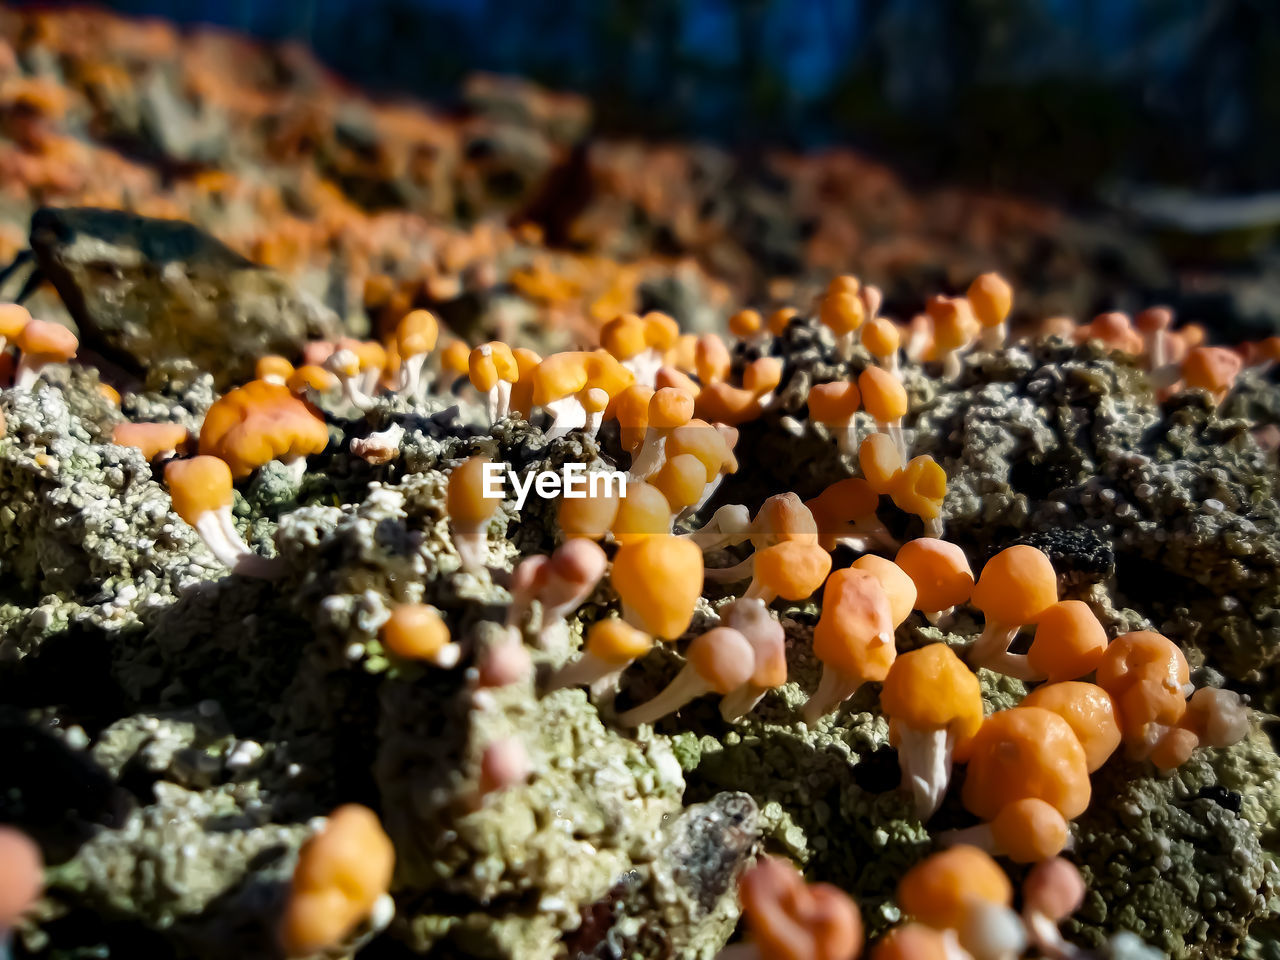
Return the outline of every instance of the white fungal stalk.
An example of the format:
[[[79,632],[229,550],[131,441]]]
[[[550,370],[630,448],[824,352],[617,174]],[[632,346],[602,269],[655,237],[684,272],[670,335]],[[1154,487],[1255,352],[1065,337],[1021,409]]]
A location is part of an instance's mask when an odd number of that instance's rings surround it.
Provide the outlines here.
[[[954,735],[945,728],[926,730],[916,730],[902,725],[899,734],[898,755],[902,778],[902,789],[911,795],[917,816],[926,822],[940,807],[950,781],[953,762]]]
[[[687,664],[666,687],[651,700],[619,715],[618,722],[624,726],[637,726],[641,724],[651,724],[682,707],[691,701],[712,691],[712,685],[699,674],[693,666]]]
[[[263,578],[277,578],[282,572],[279,559],[266,559],[258,555],[244,542],[234,524],[229,505],[215,510],[207,511],[198,517],[194,527],[215,557],[235,574]]]

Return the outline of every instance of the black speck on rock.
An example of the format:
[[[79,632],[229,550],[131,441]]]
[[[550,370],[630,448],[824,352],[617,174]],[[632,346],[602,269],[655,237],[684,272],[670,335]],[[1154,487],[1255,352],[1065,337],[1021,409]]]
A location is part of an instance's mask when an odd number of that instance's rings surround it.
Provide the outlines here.
[[[1076,584],[1097,583],[1110,578],[1115,570],[1115,556],[1112,547],[1096,533],[1087,527],[1073,527],[1038,531],[1028,534],[1008,545],[1021,544],[1033,546],[1045,553],[1059,575]]]
[[[1209,799],[1225,809],[1235,814],[1239,814],[1242,808],[1242,795],[1217,784],[1202,786],[1196,795],[1194,799]]]

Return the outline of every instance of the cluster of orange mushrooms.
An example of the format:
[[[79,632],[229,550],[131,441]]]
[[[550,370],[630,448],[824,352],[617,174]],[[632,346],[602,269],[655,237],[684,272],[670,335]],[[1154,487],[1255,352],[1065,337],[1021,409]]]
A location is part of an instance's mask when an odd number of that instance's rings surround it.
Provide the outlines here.
[[[1070,848],[1070,823],[1090,804],[1090,777],[1117,749],[1169,771],[1199,748],[1229,746],[1249,732],[1248,708],[1233,692],[1192,687],[1183,651],[1160,633],[1139,630],[1111,638],[1087,603],[1059,597],[1058,577],[1047,555],[1030,545],[1012,545],[987,560],[976,576],[962,548],[944,538],[945,472],[928,456],[911,456],[902,427],[910,404],[900,376],[903,363],[937,364],[944,379],[958,375],[965,352],[1004,350],[1013,291],[997,274],[986,274],[961,297],[937,297],[908,325],[879,317],[880,294],[847,275],[834,280],[815,310],[840,358],[871,355],[858,376],[810,388],[809,419],[829,436],[849,474],[806,502],[790,491],[771,496],[753,512],[744,504],[722,504],[696,529],[688,525],[739,465],[734,453],[741,428],[774,407],[785,369],[766,349],[800,314],[740,312],[730,320],[731,334],[764,348],[734,376],[730,344],[716,334],[687,335],[665,314],[621,315],[602,326],[598,346],[544,356],[496,340],[470,348],[455,339],[437,353],[439,326],[425,310],[406,313],[387,340],[313,343],[297,366],[283,357],[262,357],[256,378],[213,403],[196,438],[172,424],[121,423],[113,438],[164,464],[174,509],[236,575],[278,577],[281,561],[260,556],[243,541],[232,517],[233,485],[275,459],[297,474],[331,443],[325,410],[369,410],[385,392],[413,400],[451,386],[491,423],[517,417],[541,423],[547,436],[595,435],[611,420],[630,459],[627,488],[560,502],[560,545],[549,555],[524,557],[504,583],[491,550],[490,525],[502,501],[486,496],[482,457],[459,461],[449,473],[446,504],[459,574],[502,581],[511,594],[503,641],[478,652],[475,684],[496,687],[530,675],[532,648],[556,654],[561,662],[545,689],[585,686],[604,715],[623,728],[654,723],[698,697],[716,694],[724,720],[737,721],[788,679],[786,635],[771,604],[822,596],[811,648],[823,671],[797,722],[822,724],[865,684],[877,683],[907,792],[922,822],[940,809],[956,763],[968,765],[960,800],[981,824],[940,837],[946,847],[903,877],[897,902],[910,921],[887,934],[871,954],[880,958],[1008,957],[1032,944],[1048,955],[1065,955],[1057,926],[1083,896],[1080,875],[1059,854]],[[302,850],[282,932],[287,952],[301,957],[340,940],[378,909],[390,885],[394,852],[371,811],[347,806]],[[753,947],[761,957],[848,960],[860,953],[863,936],[856,904],[838,889],[808,884],[786,863],[765,858],[742,877],[742,904]],[[1243,367],[1280,358],[1280,337],[1234,349],[1205,345],[1198,327],[1173,328],[1170,310],[1152,307],[1135,320],[1110,312],[1084,325],[1046,320],[1042,333],[1102,343],[1136,357],[1161,392],[1200,388],[1220,402]],[[688,639],[682,668],[652,700],[613,713],[626,668],[660,644],[685,640],[707,581],[746,586],[716,609],[718,624]],[[388,655],[454,669],[467,652],[438,610],[416,603],[393,609],[380,634]],[[16,387],[29,390],[45,364],[72,356],[75,338],[10,306],[0,308],[0,337],[19,346]],[[899,654],[894,633],[915,612],[945,626],[963,604],[982,612],[986,626],[963,653],[941,641]],[[530,776],[520,741],[505,738],[485,752],[480,794],[512,787]],[[1036,685],[1020,705],[986,716],[977,672],[985,668]],[[617,600],[616,614],[584,625],[580,650],[572,639],[575,613],[606,577]],[[922,521],[922,536],[898,543],[876,516],[883,497]],[[403,431],[395,427],[349,444],[353,453],[377,463],[394,459]],[[1012,887],[992,855],[1034,865],[1015,914]],[[832,552],[844,545],[860,556],[833,573]],[[751,551],[728,567],[709,564],[720,550]],[[854,414],[861,408],[877,426],[861,438]],[[1035,630],[1027,653],[1010,652],[1022,630]]]

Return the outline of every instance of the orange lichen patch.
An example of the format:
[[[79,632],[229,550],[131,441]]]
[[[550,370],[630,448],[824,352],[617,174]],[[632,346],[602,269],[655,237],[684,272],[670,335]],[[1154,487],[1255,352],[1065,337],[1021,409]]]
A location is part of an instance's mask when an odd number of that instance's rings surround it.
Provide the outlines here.
[[[701,460],[691,454],[679,454],[668,457],[659,470],[651,477],[649,482],[664,495],[672,511],[676,513],[699,502],[708,482],[707,470]]]
[[[853,960],[861,952],[864,936],[861,918],[856,904],[840,890],[827,884],[807,884],[795,867],[777,858],[765,857],[744,873],[739,883],[739,893],[747,927],[759,956],[773,960]]]
[[[703,585],[702,551],[693,543],[668,535],[650,535],[621,543],[614,560],[611,581],[622,602],[624,618],[638,628],[663,639],[675,640],[687,629]]]
[[[926,535],[940,539],[942,531],[940,516],[947,489],[945,471],[928,454],[914,457],[893,480],[889,492],[896,506],[906,512],[918,516],[925,521]]]
[[[876,494],[890,494],[902,473],[904,463],[898,447],[889,435],[882,433],[875,433],[865,438],[859,446],[858,451],[859,466],[866,482]]]
[[[912,580],[916,587],[916,607],[924,613],[937,613],[968,601],[974,588],[974,577],[967,559],[958,545],[936,538],[920,538],[903,544],[894,561]]]
[[[1115,705],[1107,691],[1094,684],[1075,680],[1041,685],[1024,698],[1022,706],[1047,709],[1061,716],[1071,727],[1084,750],[1089,773],[1099,769],[1120,745],[1121,735]]]
[[[1243,365],[1240,355],[1226,348],[1198,346],[1190,349],[1182,362],[1182,379],[1187,388],[1207,390],[1217,402],[1221,402],[1232,387]]]
[[[987,273],[979,276],[971,284],[965,296],[982,328],[983,346],[990,351],[1003,347],[1006,334],[1006,322],[1012,308],[1013,292],[1007,281],[997,273]]]
[[[120,423],[113,428],[112,442],[119,445],[134,447],[140,450],[148,461],[153,460],[162,453],[170,452],[185,453],[191,439],[190,431],[180,424],[164,423]]]
[[[704,388],[715,382],[726,380],[731,366],[731,356],[723,340],[717,334],[709,333],[698,338],[695,345],[694,364],[694,371]]]
[[[754,665],[754,655],[751,645],[739,631],[724,626],[714,628],[694,638],[687,651],[685,666],[670,684],[649,701],[619,715],[618,722],[624,726],[652,723],[677,710],[695,698],[713,692],[726,695],[750,681]]]
[[[26,912],[31,909],[42,894],[44,883],[43,873],[44,867],[43,857],[39,846],[24,833],[12,827],[0,825],[0,932],[12,929]]]
[[[379,638],[385,648],[394,655],[407,659],[428,661],[442,667],[453,667],[459,660],[460,648],[451,642],[451,636],[447,625],[435,608],[425,604],[401,604],[392,608],[390,616],[380,629]]]
[[[322,831],[307,841],[301,849],[281,924],[281,944],[289,957],[309,956],[337,944],[371,913],[375,904],[389,889],[395,862],[394,848],[374,813],[364,806],[348,804],[331,813]]]
[[[620,499],[618,508],[612,527],[613,538],[620,544],[641,540],[652,536],[670,534],[672,520],[671,506],[662,491],[648,483],[632,482],[627,484],[625,495]]]
[[[1189,667],[1181,649],[1169,639],[1155,632],[1139,631],[1119,635],[1109,645],[1096,671],[1096,683],[1110,694],[1118,710],[1124,741],[1137,749],[1154,744],[1167,728],[1177,725],[1186,711],[1189,688]]]
[[[973,741],[962,797],[965,807],[982,819],[993,820],[1007,804],[1030,797],[1048,802],[1067,819],[1076,818],[1087,808],[1091,793],[1086,755],[1071,726],[1058,714],[1039,707],[1018,707],[995,713],[984,722]]]
[[[973,846],[959,845],[928,857],[909,870],[900,881],[897,892],[897,902],[903,913],[935,929],[959,929],[975,905],[983,902],[1006,906],[1012,903],[1013,889],[1005,873],[989,854]]]
[[[236,479],[244,477],[271,460],[278,459],[286,463],[302,463],[307,456],[322,452],[328,444],[329,436],[325,423],[310,406],[294,396],[286,386],[256,379],[224,395],[209,408],[200,432],[199,451],[202,455],[214,455],[224,458]]]
[[[78,340],[72,332],[61,325],[32,318],[15,337],[15,342],[21,353],[15,375],[14,388],[21,391],[29,391],[45,366],[52,363],[66,362],[74,356],[78,347]]]
[[[851,568],[863,570],[878,578],[889,600],[892,620],[895,628],[905,621],[916,604],[916,590],[914,582],[895,562],[873,554],[867,554],[854,561]]]
[[[977,678],[944,643],[933,643],[896,657],[888,672],[881,693],[881,705],[890,722],[890,741],[898,749],[903,789],[912,794],[917,814],[923,820],[931,816],[940,806],[948,785],[953,759],[962,761],[967,758],[970,746],[983,721],[983,705],[980,685]]]
[[[1027,655],[1028,666],[1035,675],[1052,683],[1079,678],[1094,671],[1100,663],[1107,646],[1107,640],[1104,628],[1087,604],[1075,599],[1053,604],[1042,613],[1037,623],[1035,637]]]
[[[948,960],[955,953],[951,942],[945,933],[920,923],[907,923],[891,929],[873,946],[869,960]]]
[[[814,631],[813,652],[823,663],[824,669],[818,690],[807,703],[804,712],[805,722],[812,723],[850,697],[865,682],[883,682],[896,656],[890,603],[878,578],[862,570],[844,569],[829,576],[824,593],[822,612]]]
[[[746,339],[756,336],[764,329],[764,322],[759,312],[751,309],[745,309],[739,311],[731,316],[728,321],[728,328],[733,335],[741,339]]]
[[[286,384],[294,371],[293,364],[284,357],[276,355],[264,355],[257,360],[255,366],[255,378],[279,384]]]
[[[1018,863],[1036,863],[1057,855],[1064,849],[1068,838],[1068,823],[1055,807],[1038,798],[1027,798],[1005,805],[991,822],[991,835],[996,852]]]
[[[749,598],[758,597],[768,603],[778,596],[791,601],[799,601],[808,598],[822,585],[831,569],[832,562],[830,554],[815,542],[804,542],[788,539],[756,551],[753,555],[752,582],[744,596]]]
[[[1077,342],[1098,341],[1110,349],[1136,355],[1141,353],[1144,345],[1142,337],[1133,327],[1128,314],[1116,311],[1099,314],[1089,323],[1076,327],[1075,336]]]

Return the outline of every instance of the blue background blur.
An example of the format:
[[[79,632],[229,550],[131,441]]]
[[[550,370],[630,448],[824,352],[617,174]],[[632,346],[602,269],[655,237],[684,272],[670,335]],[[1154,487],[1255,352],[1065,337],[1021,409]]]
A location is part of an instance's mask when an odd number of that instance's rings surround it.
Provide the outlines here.
[[[466,72],[481,69],[520,74],[589,95],[598,104],[597,129],[656,135],[706,136],[740,147],[765,140],[805,144],[841,142],[872,149],[909,173],[1085,197],[1115,177],[1227,192],[1271,188],[1280,168],[1280,4],[1271,0],[559,0],[121,0],[107,5],[121,11],[220,24],[267,38],[302,39],[342,74],[369,87],[449,99]]]

